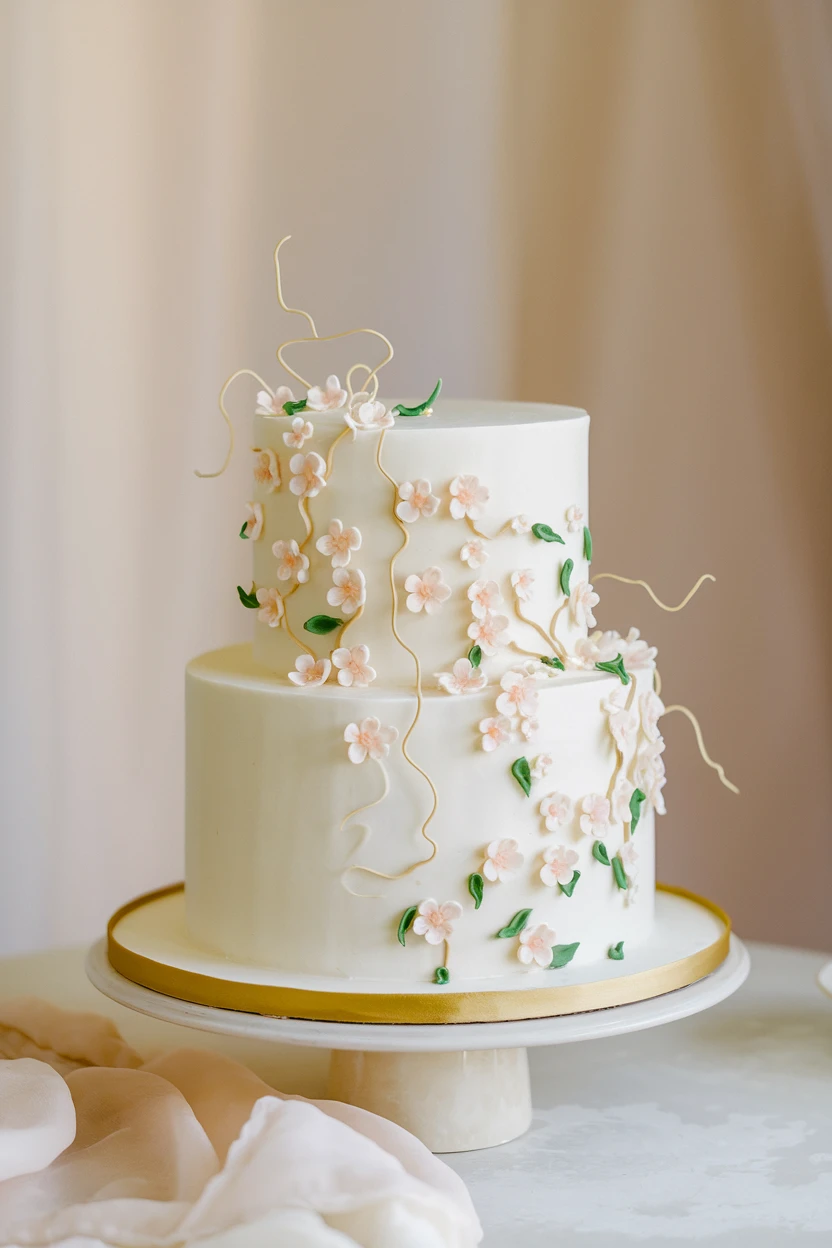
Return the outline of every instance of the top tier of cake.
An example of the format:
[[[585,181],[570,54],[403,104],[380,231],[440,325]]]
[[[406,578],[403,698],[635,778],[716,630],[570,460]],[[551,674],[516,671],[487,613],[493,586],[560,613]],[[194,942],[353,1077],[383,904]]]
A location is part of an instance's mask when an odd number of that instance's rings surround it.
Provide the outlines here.
[[[296,670],[300,641],[313,655],[328,659],[334,649],[367,645],[376,688],[413,688],[415,650],[421,663],[423,687],[429,689],[478,643],[492,680],[530,655],[568,658],[593,623],[588,579],[588,414],[578,409],[541,404],[440,400],[431,415],[397,419],[387,428],[349,429],[343,409],[302,413],[300,419],[286,415],[256,415],[254,424],[255,482],[247,535],[253,539],[253,580],[260,593],[254,648],[255,659],[285,679]],[[304,626],[320,615],[347,625],[318,622],[329,633],[311,631]],[[392,628],[395,594],[401,645]],[[338,536],[353,529],[351,548]],[[281,600],[270,609],[268,590]]]

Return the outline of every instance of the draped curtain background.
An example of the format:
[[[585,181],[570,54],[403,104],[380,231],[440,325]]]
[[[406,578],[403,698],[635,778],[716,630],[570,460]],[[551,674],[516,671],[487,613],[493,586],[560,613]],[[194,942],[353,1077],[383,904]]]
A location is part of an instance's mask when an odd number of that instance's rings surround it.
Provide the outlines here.
[[[389,0],[0,0],[0,584],[0,716],[0,952],[92,939],[124,898],[182,876],[183,665],[195,652],[248,637],[249,622],[228,590],[247,575],[246,552],[228,534],[247,492],[248,456],[240,455],[220,481],[196,481],[193,467],[214,468],[225,450],[215,395],[227,374],[246,364],[276,383],[275,346],[293,330],[274,300],[271,248],[290,231],[284,271],[288,300],[310,308],[326,331],[366,324],[384,329],[398,347],[383,389],[418,394],[440,373],[448,394],[547,400],[586,406],[593,417],[591,472],[595,568],[648,579],[664,599],[677,602],[703,570],[717,575],[681,615],[662,615],[641,590],[602,581],[602,626],[638,626],[658,648],[666,694],[699,714],[709,748],[743,790],[735,799],[699,760],[688,722],[667,718],[669,815],[660,826],[660,874],[723,902],[744,935],[830,947],[832,870],[829,591],[832,230],[832,11],[824,0],[455,0],[390,5]],[[252,398],[242,382],[233,403],[243,447]]]

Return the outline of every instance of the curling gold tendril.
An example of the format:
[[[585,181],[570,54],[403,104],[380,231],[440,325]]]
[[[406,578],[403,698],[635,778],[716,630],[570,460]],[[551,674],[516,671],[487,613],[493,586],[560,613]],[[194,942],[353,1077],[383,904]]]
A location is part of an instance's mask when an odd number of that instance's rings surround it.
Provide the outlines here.
[[[623,583],[643,587],[655,603],[663,610],[670,613],[678,612],[684,608],[693,597],[705,581],[714,582],[716,578],[711,574],[703,574],[680,603],[675,606],[668,605],[661,601],[646,580],[634,579],[608,573],[593,574],[592,580],[611,579]]]
[[[334,454],[337,447],[352,431],[349,426],[345,427],[332,442],[329,448],[327,455],[325,473],[325,479],[328,483],[332,473]]]
[[[363,603],[344,623],[341,628],[338,637],[338,646],[334,648],[342,647],[344,643],[344,638],[349,628],[363,615],[364,609]]]
[[[383,791],[377,798],[356,808],[345,815],[338,830],[343,833],[352,819],[356,816],[382,803],[390,793],[390,784],[389,775],[382,760],[375,760],[382,774],[383,780]],[[363,825],[364,831],[358,843],[350,856],[360,851],[367,843],[371,834],[370,825]],[[348,866],[342,874],[342,884],[351,895],[365,897],[370,895],[356,893],[347,885],[343,877],[350,868]]]
[[[281,621],[283,627],[289,637],[300,649],[304,651],[313,658],[317,660],[317,656],[312,648],[296,636],[289,624],[286,608],[284,603],[284,609]],[[290,597],[291,591],[284,597]]]
[[[505,531],[510,529],[512,524],[512,520],[508,520],[492,535],[488,535],[480,530],[470,516],[466,515],[465,520],[470,530],[477,536],[487,541],[493,541],[500,537]]]
[[[555,639],[554,634],[548,632],[538,623],[529,617],[523,614],[519,600],[515,595],[514,602],[514,608],[515,614],[519,620],[532,627],[562,661],[566,659],[566,652],[562,645]],[[552,619],[557,618],[557,614]]]
[[[676,704],[665,707],[665,715],[674,712],[680,712],[686,716],[693,726],[700,755],[707,765],[716,771],[723,785],[736,795],[740,795],[740,790],[726,777],[724,769],[721,764],[710,758],[705,747],[701,728],[698,719],[688,707],[680,704]]]
[[[314,532],[314,526],[309,511],[308,498],[305,496],[298,499],[298,508],[306,529],[306,535],[299,546],[299,551],[302,552],[312,537]]]
[[[218,399],[219,409],[227,427],[229,438],[228,449],[221,468],[215,472],[203,472],[194,469],[194,475],[201,479],[210,479],[219,477],[225,472],[229,464],[233,453],[235,436],[233,424],[224,404],[225,396],[231,384],[241,376],[249,376],[255,379],[267,392],[271,393],[270,387],[259,375],[252,370],[245,368],[238,370],[228,378],[222,387]]]
[[[274,251],[274,260],[277,298],[279,305],[285,312],[305,318],[310,327],[313,336],[317,339],[318,335],[313,318],[309,313],[303,310],[290,307],[286,304],[283,297],[279,253],[284,244],[290,240],[292,236],[287,235],[279,241]]]

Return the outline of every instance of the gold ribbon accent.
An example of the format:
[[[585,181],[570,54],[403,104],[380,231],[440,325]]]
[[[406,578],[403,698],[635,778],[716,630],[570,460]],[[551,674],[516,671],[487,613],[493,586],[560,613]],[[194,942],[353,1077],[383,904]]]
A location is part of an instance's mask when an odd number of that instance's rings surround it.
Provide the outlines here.
[[[118,939],[117,930],[120,921],[131,912],[185,889],[180,883],[138,897],[121,907],[109,921],[107,935],[109,960],[114,970],[127,979],[153,991],[199,1005],[265,1015],[320,1021],[398,1024],[438,1024],[513,1021],[565,1015],[642,1001],[690,985],[718,969],[728,954],[731,925],[728,915],[716,904],[683,888],[659,884],[656,890],[689,899],[718,917],[724,925],[724,932],[706,948],[661,967],[591,983],[501,991],[449,992],[443,987],[412,993],[387,994],[321,991],[227,980],[172,966],[126,948]]]

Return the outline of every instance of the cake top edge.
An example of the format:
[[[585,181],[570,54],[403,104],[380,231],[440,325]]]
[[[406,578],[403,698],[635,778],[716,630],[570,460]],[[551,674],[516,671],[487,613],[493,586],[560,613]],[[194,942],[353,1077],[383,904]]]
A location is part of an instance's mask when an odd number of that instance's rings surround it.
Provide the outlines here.
[[[433,429],[473,429],[500,426],[516,427],[550,423],[588,422],[590,418],[584,408],[541,402],[467,399],[443,399],[436,402],[428,416],[421,420],[399,420],[391,431],[397,433],[404,430],[421,431]],[[330,424],[334,427],[344,424],[346,406],[315,412],[314,417],[324,428]],[[261,411],[257,414],[265,421],[275,421],[289,426],[291,418],[284,413],[266,413]],[[408,405],[416,401],[409,398],[388,400],[391,410],[398,404]]]

